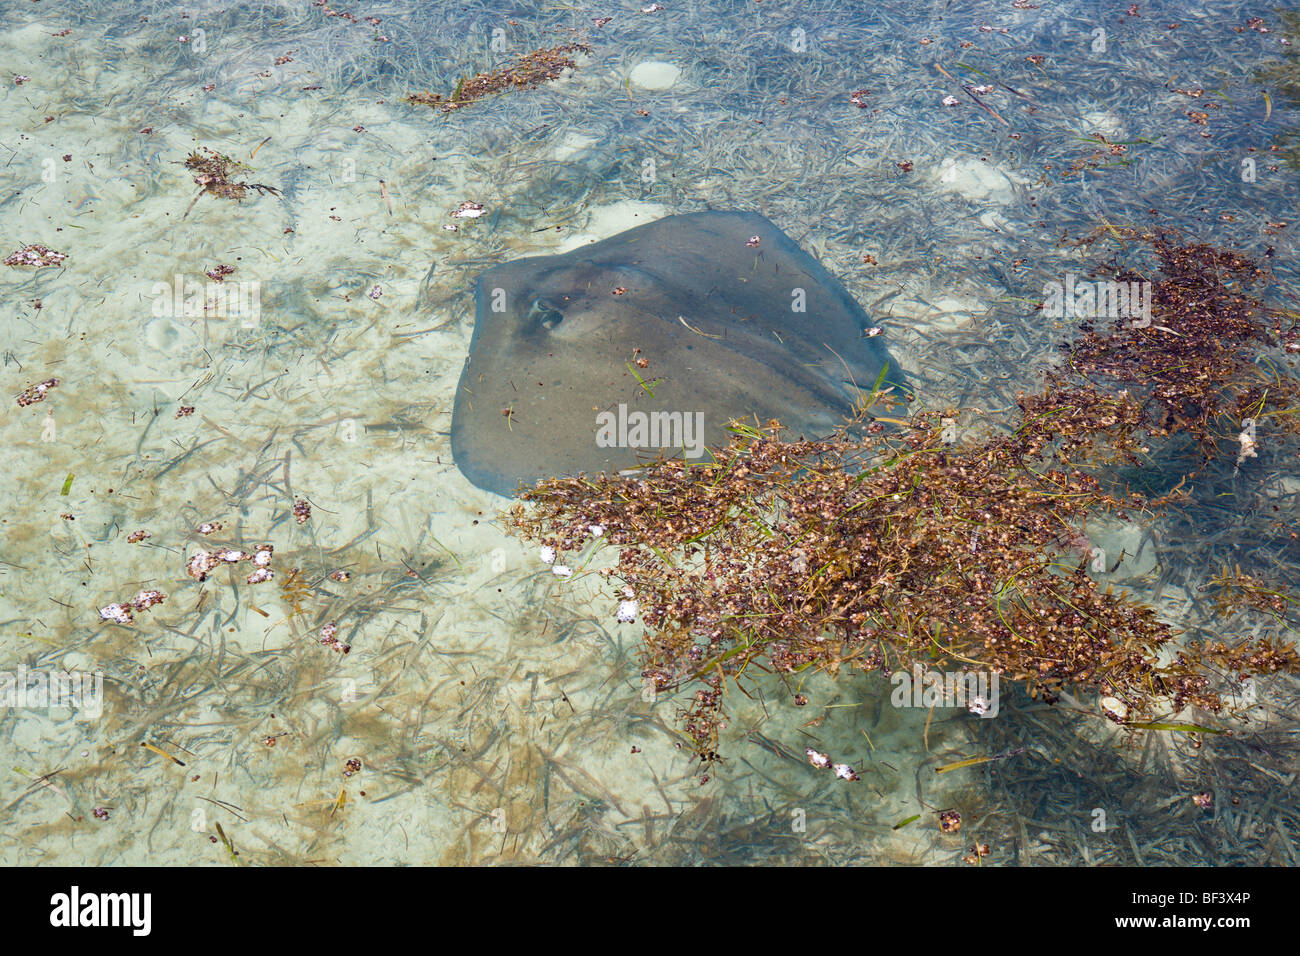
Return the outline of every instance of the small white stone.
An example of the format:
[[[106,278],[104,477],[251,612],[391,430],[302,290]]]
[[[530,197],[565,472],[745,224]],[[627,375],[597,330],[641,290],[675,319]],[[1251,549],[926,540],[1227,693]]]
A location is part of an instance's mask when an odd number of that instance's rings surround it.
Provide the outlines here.
[[[617,613],[617,620],[622,623],[629,623],[634,621],[640,608],[635,600],[625,600],[620,602]]]
[[[660,61],[646,61],[636,65],[628,76],[632,85],[649,90],[665,90],[671,88],[678,80],[682,72],[680,68],[673,64]]]
[[[554,574],[561,577],[568,577],[573,574],[573,570],[565,565],[560,564],[556,564],[551,568]]]
[[[553,564],[556,559],[556,549],[547,545],[543,545],[539,550],[540,559],[547,564]]]
[[[603,535],[605,530],[603,526],[597,524],[589,525],[589,533],[595,537]]]

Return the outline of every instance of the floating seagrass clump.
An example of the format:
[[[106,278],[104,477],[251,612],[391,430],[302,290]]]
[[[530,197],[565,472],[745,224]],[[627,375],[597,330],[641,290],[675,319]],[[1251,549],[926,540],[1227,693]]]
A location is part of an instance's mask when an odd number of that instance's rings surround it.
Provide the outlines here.
[[[202,147],[189,155],[182,165],[195,173],[194,181],[200,188],[182,218],[187,217],[197,199],[205,193],[212,196],[240,201],[246,197],[248,190],[254,190],[260,195],[268,193],[274,196],[281,195],[277,188],[268,185],[243,181],[232,181],[231,175],[251,171],[251,167],[206,147]]]
[[[774,672],[929,669],[990,671],[1024,684],[1033,695],[1052,702],[1067,688],[1103,697],[1102,712],[1118,723],[1138,726],[1190,705],[1220,714],[1233,687],[1249,675],[1300,669],[1295,648],[1272,640],[1174,644],[1178,634],[1149,608],[1089,577],[1089,520],[1155,512],[1171,500],[1106,490],[1105,480],[1117,465],[1149,462],[1150,442],[1180,427],[1210,437],[1216,418],[1255,408],[1291,423],[1253,384],[1238,386],[1227,376],[1238,364],[1205,372],[1204,361],[1242,362],[1270,313],[1255,311],[1227,291],[1232,269],[1250,266],[1200,247],[1177,248],[1155,242],[1169,273],[1155,285],[1152,330],[1176,340],[1140,348],[1124,340],[1125,330],[1086,331],[1070,362],[1053,371],[1042,394],[1018,396],[1020,415],[1010,432],[957,442],[955,413],[920,412],[900,432],[884,433],[874,424],[864,440],[787,441],[774,421],[762,430],[737,426],[735,439],[706,466],[661,460],[634,476],[554,478],[523,494],[506,518],[512,532],[558,552],[584,550],[594,542],[619,549],[618,564],[604,572],[616,579],[620,619],[638,615],[644,626],[643,676],[661,691],[701,682],[682,723],[702,761],[716,759],[723,681],[755,668]],[[1297,600],[1280,589],[1227,573],[1217,582],[1226,606],[1246,602],[1282,617],[1296,610]],[[1088,380],[1102,372],[1129,387],[1110,394]],[[1214,346],[1182,342],[1197,329],[1219,336]],[[1167,367],[1179,347],[1189,350],[1177,372]]]
[[[1030,417],[1016,435],[970,445],[945,444],[935,415],[919,415],[906,437],[863,443],[783,441],[776,430],[741,435],[707,467],[693,469],[678,461],[657,463],[640,478],[552,479],[522,497],[535,507],[514,506],[509,523],[520,534],[561,550],[582,550],[590,541],[592,524],[605,529],[599,540],[621,549],[612,575],[630,590],[646,628],[642,674],[663,691],[697,679],[739,675],[756,662],[779,673],[817,670],[983,669],[1026,684],[1034,694],[1051,701],[1067,686],[1124,701],[1129,723],[1149,720],[1161,709],[1192,704],[1217,713],[1224,705],[1210,685],[1215,671],[1269,672],[1300,663],[1293,649],[1262,641],[1245,649],[1187,648],[1170,663],[1159,664],[1158,652],[1176,636],[1150,609],[1098,587],[1086,572],[1087,543],[1081,532],[1090,516],[1151,508],[1159,502],[1105,494],[1093,476],[1067,467],[1044,467],[1048,430],[1077,451],[1117,438],[1106,454],[1124,450],[1139,409],[1131,399],[1075,393],[1047,414]],[[718,718],[694,712],[688,724],[701,755],[716,753]],[[696,705],[721,705],[717,686],[697,694]],[[880,463],[860,471],[853,467],[868,446]]]
[[[437,108],[444,112],[451,112],[491,94],[517,88],[534,88],[543,83],[559,78],[565,69],[577,69],[577,64],[570,55],[576,52],[591,54],[591,49],[583,43],[573,43],[548,49],[541,49],[519,56],[513,65],[477,75],[467,80],[462,76],[449,97],[424,91],[407,95],[405,102]]]
[[[1129,228],[1105,227],[1082,241],[1088,245],[1107,237],[1149,244],[1155,253],[1161,278],[1151,282],[1152,315],[1113,322],[1101,330],[1084,321],[1060,375],[1068,379],[1106,382],[1126,388],[1143,399],[1145,425],[1154,436],[1183,432],[1196,440],[1207,460],[1216,457],[1225,436],[1238,456],[1253,457],[1258,427],[1266,423],[1282,432],[1300,435],[1300,381],[1285,368],[1300,351],[1300,324],[1295,313],[1269,307],[1251,294],[1251,289],[1269,280],[1268,272],[1246,257],[1201,243],[1179,244],[1172,236]],[[1118,283],[1140,283],[1151,279],[1128,270],[1115,272]]]

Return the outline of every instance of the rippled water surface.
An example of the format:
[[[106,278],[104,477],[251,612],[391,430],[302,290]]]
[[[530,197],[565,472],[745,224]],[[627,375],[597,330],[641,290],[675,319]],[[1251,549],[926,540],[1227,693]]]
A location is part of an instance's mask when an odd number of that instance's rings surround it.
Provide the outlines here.
[[[1295,17],[1235,3],[741,1],[487,4],[410,1],[169,4],[94,0],[0,0],[0,255],[38,244],[66,259],[0,270],[0,375],[10,396],[0,412],[0,662],[11,697],[0,717],[0,860],[27,864],[230,863],[217,823],[245,863],[960,863],[973,841],[991,844],[985,864],[1297,864],[1296,684],[1265,680],[1234,738],[1168,733],[1122,736],[1081,700],[1047,707],[1004,685],[998,718],[984,721],[960,708],[897,707],[880,675],[808,678],[801,708],[774,678],[729,689],[723,761],[702,778],[676,722],[691,689],[649,701],[641,691],[638,624],[617,622],[608,584],[593,573],[563,579],[500,527],[505,499],[473,487],[454,467],[449,437],[453,398],[472,334],[476,275],[510,258],[558,252],[670,214],[729,208],[763,213],[838,277],[879,325],[925,401],[1004,414],[1053,357],[1060,331],[1037,310],[1044,283],[1087,266],[1073,240],[1108,224],[1160,223],[1270,261],[1279,297],[1294,289],[1298,25]],[[1297,581],[1297,548],[1256,541],[1238,520],[1243,510],[1294,522],[1300,488],[1294,449],[1265,448],[1223,513],[1125,530],[1107,546],[1127,557],[1110,576],[1179,623],[1197,612],[1197,585],[1223,564],[1267,565]],[[575,43],[575,69],[534,89],[514,89],[448,112],[402,100],[508,64],[521,53]],[[243,199],[205,193],[184,161],[195,152],[238,160]],[[56,671],[91,681],[79,707],[50,706],[37,693]],[[851,758],[863,779],[849,784],[808,766],[806,746]],[[153,588],[166,599],[116,624],[99,611]],[[246,556],[197,580],[186,562],[224,548]],[[258,545],[270,545],[271,581],[248,583]],[[1021,749],[1017,755],[936,776],[937,766]],[[942,833],[934,811],[960,808],[962,833]],[[54,378],[37,403],[11,397]],[[1208,813],[1188,796],[1214,791]],[[452,216],[467,201],[483,215]]]

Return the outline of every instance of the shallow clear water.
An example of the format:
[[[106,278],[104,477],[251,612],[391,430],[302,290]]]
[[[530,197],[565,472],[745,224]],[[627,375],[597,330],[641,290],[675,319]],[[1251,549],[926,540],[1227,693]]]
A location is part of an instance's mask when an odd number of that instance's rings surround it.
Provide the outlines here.
[[[102,709],[15,705],[0,713],[0,858],[11,864],[229,863],[217,823],[247,863],[904,862],[957,866],[972,840],[991,843],[990,863],[1295,863],[1300,820],[1294,785],[1296,684],[1263,680],[1246,729],[1230,740],[1161,733],[1122,739],[1105,723],[1004,690],[999,718],[892,705],[884,678],[809,679],[801,709],[774,682],[731,693],[724,763],[702,783],[674,724],[680,699],[642,700],[635,624],[620,624],[596,575],[561,580],[498,525],[504,499],[472,487],[454,467],[448,443],[453,398],[472,332],[474,277],[508,258],[561,251],[673,213],[738,208],[763,213],[836,275],[879,323],[925,400],[1001,414],[1037,379],[1060,333],[1035,310],[1044,283],[1082,266],[1074,240],[1105,223],[1161,222],[1271,261],[1282,291],[1295,288],[1296,169],[1278,145],[1296,128],[1294,31],[1236,3],[1043,3],[690,2],[489,6],[419,2],[172,4],[1,0],[0,70],[2,254],[36,242],[67,255],[58,267],[0,271],[2,373],[10,394],[57,377],[41,403],[4,405],[0,586],[0,669],[38,683],[53,671],[102,676]],[[1296,572],[1295,546],[1258,538],[1248,519],[1272,508],[1296,516],[1295,450],[1265,448],[1231,508],[1154,526],[1113,546],[1140,553],[1112,576],[1182,622],[1206,573],[1231,561]],[[592,48],[569,76],[446,113],[401,102],[534,50],[579,40]],[[231,199],[199,195],[184,159],[203,146],[248,164],[247,179],[280,191]],[[247,585],[248,562],[196,582],[184,567],[199,548],[253,549],[273,544],[275,580]],[[854,785],[814,773],[800,754],[807,745],[851,756],[864,778]],[[102,621],[99,609],[154,587],[167,598],[125,626]],[[1025,746],[1033,754],[934,776],[935,766]],[[942,834],[932,811],[960,807],[963,833]],[[1218,799],[1207,814],[1187,797],[1210,786]],[[349,654],[319,643],[330,621]],[[466,200],[485,207],[474,220],[450,216]],[[295,499],[311,502],[310,521],[295,520]],[[219,287],[225,312],[201,305]]]

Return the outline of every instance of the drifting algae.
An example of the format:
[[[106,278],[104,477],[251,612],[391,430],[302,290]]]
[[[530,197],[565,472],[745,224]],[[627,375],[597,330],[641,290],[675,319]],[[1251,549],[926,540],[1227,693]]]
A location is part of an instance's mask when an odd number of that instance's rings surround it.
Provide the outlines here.
[[[192,152],[182,163],[185,167],[195,173],[194,183],[200,187],[183,217],[187,217],[197,199],[205,193],[214,197],[242,201],[250,189],[260,194],[281,195],[277,188],[268,185],[243,181],[232,181],[231,176],[240,172],[252,171],[250,167],[207,147]]]
[[[492,94],[519,88],[534,88],[543,83],[558,79],[566,69],[577,69],[577,64],[570,54],[580,52],[590,55],[591,48],[581,43],[572,43],[547,49],[541,49],[519,56],[514,64],[488,72],[482,72],[467,80],[462,76],[451,93],[446,96],[425,91],[409,94],[404,100],[414,105],[423,105],[439,109],[443,112],[451,112]]]

